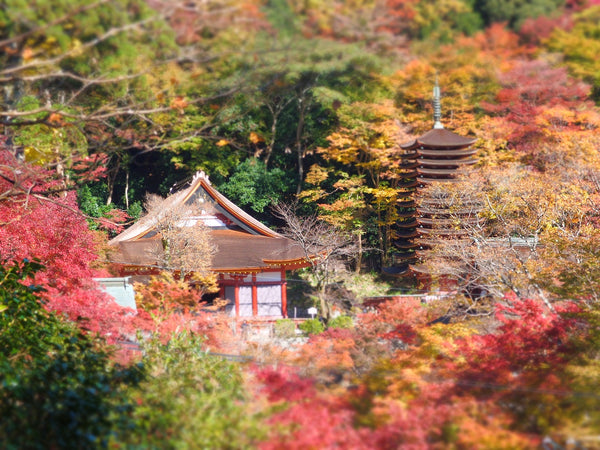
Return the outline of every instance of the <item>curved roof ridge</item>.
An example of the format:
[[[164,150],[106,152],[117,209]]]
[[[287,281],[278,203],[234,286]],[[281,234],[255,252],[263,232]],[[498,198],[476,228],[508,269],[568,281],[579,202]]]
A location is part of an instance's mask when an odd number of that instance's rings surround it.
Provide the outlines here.
[[[197,193],[199,189],[203,190],[216,204],[235,224],[251,233],[255,233],[263,236],[277,238],[282,238],[283,236],[268,227],[248,214],[228,199],[214,188],[205,172],[199,170],[192,178],[188,187],[177,191],[169,196],[165,199],[165,209],[187,202],[191,198]],[[109,241],[109,246],[120,242],[139,239],[147,233],[153,228],[153,221],[151,216],[146,215],[140,219],[130,227]]]

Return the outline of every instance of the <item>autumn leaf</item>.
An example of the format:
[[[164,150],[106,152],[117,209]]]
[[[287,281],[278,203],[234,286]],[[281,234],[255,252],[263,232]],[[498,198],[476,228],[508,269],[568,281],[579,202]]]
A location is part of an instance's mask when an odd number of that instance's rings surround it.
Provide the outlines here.
[[[22,57],[24,61],[28,61],[29,60],[34,56],[34,52],[33,51],[30,47],[27,47],[23,49],[22,53]]]
[[[61,115],[57,113],[51,113],[48,118],[47,120],[49,124],[56,126],[60,126],[64,125],[64,122]]]
[[[249,140],[254,144],[258,144],[256,143],[264,142],[264,138],[255,132],[253,130],[251,133],[250,131]]]
[[[181,113],[183,113],[184,108],[188,106],[188,102],[187,101],[184,97],[180,96],[176,96],[171,102],[170,107],[171,109],[175,109],[179,111]]]

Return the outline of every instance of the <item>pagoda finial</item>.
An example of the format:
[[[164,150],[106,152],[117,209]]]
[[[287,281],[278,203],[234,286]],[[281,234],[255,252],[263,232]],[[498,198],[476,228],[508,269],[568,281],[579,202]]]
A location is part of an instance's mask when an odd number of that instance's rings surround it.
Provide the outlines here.
[[[436,75],[435,85],[433,91],[433,97],[434,119],[434,124],[433,129],[443,129],[444,127],[441,121],[441,98],[439,85],[437,76]]]

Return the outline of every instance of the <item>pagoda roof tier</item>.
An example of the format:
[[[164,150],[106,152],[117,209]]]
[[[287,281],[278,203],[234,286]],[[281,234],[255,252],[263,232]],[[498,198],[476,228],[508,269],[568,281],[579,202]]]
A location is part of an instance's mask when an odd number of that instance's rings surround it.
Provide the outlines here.
[[[439,158],[462,157],[466,157],[471,156],[477,153],[477,149],[469,148],[462,149],[439,150],[433,149],[418,149],[418,156],[422,157],[423,156]]]
[[[436,178],[422,177],[418,177],[418,181],[423,184],[428,184],[436,182],[448,182],[457,183],[461,180],[450,178]]]
[[[407,218],[414,217],[415,213],[415,209],[410,209],[412,210],[399,212],[396,213],[399,218]]]
[[[416,212],[421,215],[463,215],[474,214],[476,211],[472,208],[461,208],[457,209],[449,207],[434,208],[428,207],[417,207]]]
[[[447,204],[446,199],[442,197],[443,198],[420,198],[417,207],[420,208],[431,206],[436,207],[442,205],[448,212],[448,208],[452,206],[452,204]],[[462,198],[460,201],[461,206],[466,207],[464,206],[470,205],[477,206],[481,206],[481,202],[477,200],[468,198]]]
[[[431,247],[440,242],[437,240],[429,239],[421,237],[417,239],[416,238],[415,242],[417,245],[416,249],[417,248],[420,250],[426,249]]]
[[[401,228],[408,228],[415,227],[419,224],[417,224],[417,219],[413,218],[412,219],[404,221],[396,221],[396,225]]]
[[[420,259],[415,255],[413,254],[412,256],[406,257],[405,258],[397,256],[395,258],[395,263],[400,264],[398,265],[403,266],[417,263]]]
[[[414,208],[416,204],[414,200],[410,199],[412,200],[398,200],[396,204],[398,206],[396,207],[405,208]]]
[[[458,159],[440,159],[418,158],[417,161],[417,168],[419,165],[438,166],[453,166],[470,165],[474,164],[478,162],[478,158]]]
[[[410,188],[418,186],[419,183],[414,179],[405,179],[407,180],[402,180],[398,182],[398,188]]]
[[[396,246],[393,253],[393,257],[397,259],[400,258],[404,259],[408,258],[412,258],[416,255],[415,254],[414,250],[410,248],[408,249],[401,249],[397,247]]]
[[[420,225],[435,226],[433,225],[440,226],[452,226],[457,225],[458,220],[454,219],[430,218],[424,217],[420,217],[416,219]],[[480,222],[478,221],[480,220],[476,217],[472,218],[465,218],[460,220],[460,222],[472,224]]]
[[[404,240],[395,240],[393,243],[394,247],[398,249],[415,249],[419,247],[419,245],[417,242]]]
[[[402,172],[403,168],[398,169],[398,174],[402,181],[400,182],[407,182],[407,180],[411,179],[415,179],[417,176],[417,171],[415,170],[418,165],[417,163],[415,167],[416,168],[409,169],[408,168],[406,172]]]
[[[413,161],[405,162],[401,163],[399,167],[397,168],[400,170],[409,170],[414,169],[418,167],[420,163],[417,161],[411,160]]]
[[[417,250],[415,253],[415,254],[419,260],[424,260],[429,257],[428,252],[424,250]]]
[[[440,239],[429,239],[425,237],[422,237],[415,240],[418,245],[417,250],[424,250],[432,247],[440,243]],[[453,237],[452,241],[455,243],[468,242],[472,239],[464,238],[459,238]]]
[[[423,135],[415,139],[400,146],[403,149],[407,150],[416,149],[421,147],[428,148],[451,149],[465,147],[473,144],[476,140],[475,138],[464,137],[443,128],[434,128]]]
[[[436,169],[430,168],[418,168],[417,170],[419,174],[429,175],[442,176],[452,176],[456,175],[457,171],[456,169],[448,169],[434,168]]]
[[[421,227],[417,230],[420,234],[440,236],[461,236],[465,234],[465,230],[455,229],[430,229]]]
[[[415,159],[418,155],[417,151],[415,150],[414,150],[409,153],[405,153],[400,155],[400,158],[403,160],[410,160]]]
[[[413,229],[410,228],[406,229],[400,229],[395,231],[396,236],[399,238],[414,238],[419,236],[419,234],[416,229]]]

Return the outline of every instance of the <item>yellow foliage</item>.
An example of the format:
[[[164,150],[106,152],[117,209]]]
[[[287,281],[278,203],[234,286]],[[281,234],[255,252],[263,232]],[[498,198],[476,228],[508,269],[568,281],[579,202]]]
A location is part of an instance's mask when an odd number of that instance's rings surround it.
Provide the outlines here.
[[[305,181],[307,183],[318,187],[321,183],[327,179],[329,175],[329,171],[321,166],[317,165],[318,164],[313,164],[310,168],[306,176]]]
[[[264,142],[264,138],[255,132],[253,130],[249,135],[249,141],[255,144],[262,142]]]

